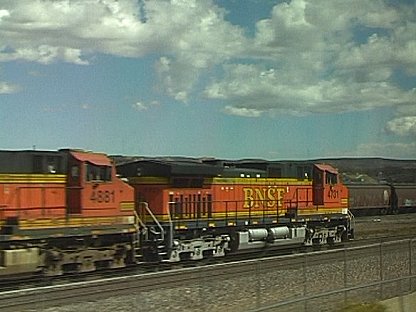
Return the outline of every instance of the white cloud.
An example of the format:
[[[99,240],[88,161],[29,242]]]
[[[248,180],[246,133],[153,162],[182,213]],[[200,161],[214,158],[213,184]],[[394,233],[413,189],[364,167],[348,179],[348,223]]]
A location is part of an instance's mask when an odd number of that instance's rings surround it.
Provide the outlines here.
[[[2,40],[0,48],[0,62],[23,60],[48,64],[60,61],[84,65],[89,63],[88,57],[96,52],[120,56],[137,57],[154,52],[164,55],[161,59],[170,59],[170,64],[158,70],[164,83],[159,87],[178,100],[186,101],[202,73],[214,65],[230,58],[246,47],[246,41],[242,29],[227,22],[224,17],[226,12],[211,1],[198,1],[194,0],[180,1],[176,0],[168,1],[157,0],[149,1],[124,0],[120,1],[108,0],[95,1],[91,0],[6,0],[1,3],[2,9],[0,15],[0,36]]]
[[[227,114],[245,117],[259,117],[262,113],[262,112],[255,109],[240,108],[231,106],[227,106],[224,108],[224,112]]]
[[[40,46],[62,49],[82,50],[85,54],[99,52],[122,56],[139,56],[156,51],[160,53],[172,53],[178,57],[189,58],[191,65],[202,68],[207,66],[213,58],[220,56],[227,57],[235,51],[235,46],[239,46],[244,40],[241,29],[232,25],[224,20],[225,11],[215,5],[210,1],[199,2],[194,0],[182,1],[166,1],[158,0],[146,2],[131,0],[116,1],[112,0],[93,1],[89,0],[23,0],[17,1],[5,0],[0,14],[2,45],[10,51],[20,50],[25,48],[37,51]]]
[[[365,79],[382,80],[388,80],[394,69],[401,66],[413,71],[416,69],[416,40],[409,40],[400,42],[393,37],[380,36],[376,34],[372,34],[368,39],[367,43],[360,45],[356,45],[348,49],[340,51],[337,63],[339,68],[353,74],[358,72],[363,74]],[[382,72],[382,75],[376,74],[378,72]]]
[[[174,98],[179,101],[187,102],[188,97],[188,93],[196,82],[198,78],[200,71],[198,68],[190,66],[186,62],[184,63],[180,61],[175,61],[170,58],[166,57],[161,57],[155,66],[159,79],[162,83],[162,88],[166,93]]]
[[[223,66],[224,75],[212,81],[205,89],[205,94],[208,98],[220,100],[228,103],[229,107],[252,109],[262,112],[290,113],[295,115],[320,112],[334,113],[347,111],[366,110],[381,107],[398,107],[404,104],[416,105],[415,91],[402,89],[393,79],[393,73],[401,68],[405,68],[410,75],[416,65],[416,48],[414,41],[415,27],[408,10],[391,6],[382,1],[370,1],[354,0],[346,2],[341,0],[330,1],[316,0],[294,0],[288,3],[283,2],[275,6],[270,19],[259,21],[256,26],[255,43],[250,50],[252,57],[252,64],[227,64]]]
[[[397,106],[395,116],[392,120],[388,121],[385,127],[386,132],[394,135],[415,137],[416,133],[416,105],[412,104],[402,105]],[[416,97],[416,89],[412,89],[413,97]]]
[[[0,62],[22,60],[48,64],[59,61],[83,65],[89,64],[91,54],[102,53],[120,56],[137,57],[156,52],[159,57],[154,67],[160,80],[159,89],[178,101],[187,102],[202,90],[206,97],[224,102],[224,113],[242,116],[258,117],[264,112],[302,115],[312,113],[330,113],[387,107],[398,107],[416,105],[415,91],[402,89],[394,79],[394,72],[404,69],[407,75],[416,76],[416,23],[414,17],[415,6],[387,5],[387,1],[357,0],[296,0],[281,2],[274,6],[269,18],[257,22],[253,38],[245,36],[243,29],[227,21],[227,12],[215,4],[213,0],[201,1],[194,0],[148,1],[124,0],[70,0],[2,0],[0,12]],[[398,118],[413,116],[402,113]],[[135,109],[142,109],[140,104]]]
[[[21,60],[38,62],[44,64],[49,64],[59,59],[68,62],[81,65],[85,65],[89,63],[81,58],[81,51],[76,49],[60,47],[55,47],[46,45],[42,45],[35,48],[18,48],[12,52],[2,53],[0,51],[0,61],[6,61]]]
[[[408,135],[416,135],[416,116],[405,116],[407,117],[402,117],[396,118],[388,122],[386,126],[386,129],[390,132],[394,134],[403,135],[401,136]]]
[[[147,110],[147,106],[143,103],[141,102],[137,102],[133,104],[133,108],[136,110],[140,111]]]
[[[156,65],[157,72],[162,82],[166,92],[177,100],[186,102],[198,81],[202,73],[209,71],[215,65],[230,59],[239,54],[247,47],[246,40],[241,29],[225,21],[224,16],[225,12],[210,1],[173,1],[169,7],[165,8],[166,2],[149,2],[148,9],[149,13],[155,13],[153,20],[150,14],[148,22],[153,27],[159,26],[157,30],[158,35],[164,43],[162,48],[168,44],[167,56],[161,57]]]
[[[1,81],[0,82],[0,94],[10,94],[18,92],[20,90],[20,86],[19,86],[15,84],[11,84],[7,82]]]
[[[383,81],[367,81],[359,82],[353,81],[348,83],[340,78],[316,81],[312,84],[299,78],[295,84],[286,73],[271,69],[265,70],[259,66],[251,65],[228,65],[223,68],[227,74],[225,79],[213,83],[206,88],[205,95],[209,98],[213,99],[226,100],[235,106],[241,108],[255,109],[259,111],[273,111],[279,113],[288,113],[297,115],[306,113],[341,112],[359,110],[366,110],[378,107],[387,107],[401,103],[411,103],[415,100],[413,91],[405,91]]]
[[[156,107],[160,105],[161,104],[157,101],[146,102],[140,101],[138,101],[132,105],[133,109],[137,110],[138,111],[145,111],[153,107]]]
[[[2,14],[0,32],[3,47],[0,51],[0,60],[5,61],[19,59],[38,62],[47,64],[57,60],[79,64],[84,64],[88,61],[81,59],[81,51],[86,54],[93,52],[111,53],[117,55],[139,55],[137,32],[142,24],[137,18],[137,1],[93,1],[89,0],[55,1],[26,0],[16,1],[4,0],[1,5],[8,14]]]
[[[0,21],[5,17],[6,17],[10,16],[10,12],[7,10],[0,9]]]
[[[81,109],[86,110],[88,110],[92,108],[92,105],[88,103],[85,103],[81,104]]]
[[[401,115],[402,116],[411,115],[416,116],[416,105],[402,105],[397,107],[397,114]],[[413,90],[413,93],[415,97],[416,95],[416,90]]]

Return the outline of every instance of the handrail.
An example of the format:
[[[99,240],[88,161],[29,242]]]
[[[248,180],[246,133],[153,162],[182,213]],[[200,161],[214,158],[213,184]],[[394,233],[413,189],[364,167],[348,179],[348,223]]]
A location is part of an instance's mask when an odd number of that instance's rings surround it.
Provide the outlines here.
[[[157,219],[149,207],[148,203],[146,202],[141,202],[140,204],[144,205],[144,206],[146,210],[152,218],[154,222],[155,222],[157,226],[160,230],[160,232],[158,233],[153,233],[155,234],[159,234],[161,235],[161,239],[164,240],[165,236],[165,232],[159,221]]]
[[[168,210],[167,208],[168,213],[169,229],[169,247],[168,245],[169,250],[171,250],[173,246],[173,223],[171,215],[170,204],[171,204],[169,201],[168,206]]]
[[[145,234],[147,240],[148,233],[148,229],[146,225],[142,220],[138,214],[136,210],[134,210],[134,216],[135,218],[142,227],[142,231],[140,231],[140,229],[136,222],[135,225],[134,225],[138,233],[141,232],[143,233],[141,234]]]
[[[348,217],[349,215],[352,224],[352,228],[356,227],[355,226],[355,217],[352,212],[348,209],[347,208]]]

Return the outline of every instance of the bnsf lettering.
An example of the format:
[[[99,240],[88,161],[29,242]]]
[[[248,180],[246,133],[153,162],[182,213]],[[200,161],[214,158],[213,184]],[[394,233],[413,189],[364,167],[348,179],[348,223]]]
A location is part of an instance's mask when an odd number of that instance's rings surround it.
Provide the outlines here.
[[[281,207],[282,205],[283,194],[285,193],[285,190],[281,188],[243,188],[244,196],[244,208],[260,208],[258,207],[268,208]]]

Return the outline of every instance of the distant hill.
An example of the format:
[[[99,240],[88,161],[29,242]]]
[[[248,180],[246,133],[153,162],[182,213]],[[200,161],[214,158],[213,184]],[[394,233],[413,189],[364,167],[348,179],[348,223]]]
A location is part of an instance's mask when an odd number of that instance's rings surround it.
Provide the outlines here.
[[[346,176],[351,178],[355,177],[359,180],[361,174],[365,180],[366,176],[377,181],[382,181],[400,183],[416,183],[416,160],[398,160],[378,158],[342,158],[340,159],[322,159],[317,161],[328,163],[335,167]],[[367,182],[366,180],[361,182]]]

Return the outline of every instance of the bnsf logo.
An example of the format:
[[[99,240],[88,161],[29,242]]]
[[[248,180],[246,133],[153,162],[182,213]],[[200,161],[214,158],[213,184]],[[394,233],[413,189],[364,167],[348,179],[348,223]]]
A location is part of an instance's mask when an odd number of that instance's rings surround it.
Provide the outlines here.
[[[286,190],[282,188],[273,188],[243,188],[244,196],[244,208],[257,208],[261,207],[266,208],[273,208],[282,206],[282,202],[283,196]]]

